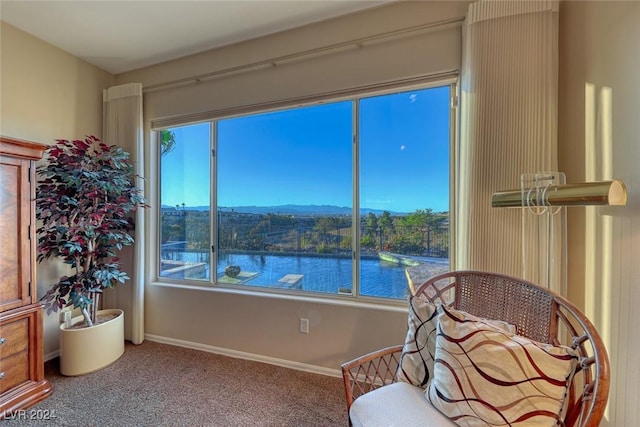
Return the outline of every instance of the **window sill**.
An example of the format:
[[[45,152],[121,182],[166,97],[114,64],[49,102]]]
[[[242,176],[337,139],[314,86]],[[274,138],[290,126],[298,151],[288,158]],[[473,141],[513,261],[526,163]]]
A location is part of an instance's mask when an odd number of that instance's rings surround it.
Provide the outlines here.
[[[214,285],[216,286],[193,284],[179,284],[171,282],[159,281],[153,281],[148,284],[152,286],[220,293],[228,294],[277,299],[320,304],[332,305],[372,309],[386,311],[407,313],[408,303],[405,299],[396,301],[362,297],[358,299],[354,297],[345,296],[323,295],[314,294],[310,295],[302,295],[288,291],[270,288],[264,290],[253,288],[249,289],[233,286],[226,286]]]

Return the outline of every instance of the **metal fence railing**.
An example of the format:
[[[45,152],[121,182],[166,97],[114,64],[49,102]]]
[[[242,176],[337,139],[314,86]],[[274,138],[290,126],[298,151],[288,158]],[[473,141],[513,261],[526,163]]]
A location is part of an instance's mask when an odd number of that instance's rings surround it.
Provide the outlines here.
[[[276,225],[254,218],[246,221],[234,217],[233,221],[219,223],[217,232],[218,240],[216,247],[222,251],[313,253],[322,254],[349,254],[353,251],[352,244],[353,228],[347,219],[341,219],[334,225],[324,224],[316,218],[292,219],[290,224]],[[362,225],[360,231],[360,252],[364,255],[374,255],[381,251],[385,251],[412,256],[447,258],[449,250],[449,229],[447,224],[416,226],[391,225],[371,227]],[[192,214],[185,212],[182,216],[174,215],[163,217],[161,233],[163,259],[170,259],[172,252],[208,252],[211,246],[209,242],[210,226],[208,213],[198,212]]]

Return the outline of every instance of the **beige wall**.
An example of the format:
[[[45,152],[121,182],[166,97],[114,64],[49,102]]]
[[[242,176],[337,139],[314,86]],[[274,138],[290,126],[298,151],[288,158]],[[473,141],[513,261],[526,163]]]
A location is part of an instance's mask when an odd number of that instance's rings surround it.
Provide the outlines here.
[[[47,144],[52,144],[56,138],[72,139],[91,134],[100,136],[102,132],[102,90],[114,84],[114,76],[97,68],[14,27],[0,21],[0,135]],[[54,262],[48,262],[37,266],[38,296],[43,295],[49,283],[55,282],[64,271],[64,267]],[[44,347],[45,355],[58,350],[57,315],[45,316]]]
[[[566,172],[568,182],[620,178],[627,184],[629,199],[626,207],[595,208],[570,208],[569,213],[569,297],[584,308],[604,338],[611,361],[611,394],[604,426],[640,426],[640,365],[637,358],[640,353],[640,333],[636,324],[636,310],[640,303],[640,81],[640,1],[566,1],[561,3],[560,18],[559,169]]]
[[[112,85],[115,78],[110,74],[101,70],[10,25],[0,21],[1,70],[0,91],[1,95],[0,112],[0,134],[48,144],[52,143],[56,138],[81,138],[89,134],[101,136],[102,130],[102,90]]]

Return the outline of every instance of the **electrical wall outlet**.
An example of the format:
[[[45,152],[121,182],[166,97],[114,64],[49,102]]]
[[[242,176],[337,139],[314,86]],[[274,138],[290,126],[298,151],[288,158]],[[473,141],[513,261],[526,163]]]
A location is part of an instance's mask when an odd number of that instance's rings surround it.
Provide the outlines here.
[[[300,333],[307,334],[309,333],[309,320],[305,318],[300,318]]]

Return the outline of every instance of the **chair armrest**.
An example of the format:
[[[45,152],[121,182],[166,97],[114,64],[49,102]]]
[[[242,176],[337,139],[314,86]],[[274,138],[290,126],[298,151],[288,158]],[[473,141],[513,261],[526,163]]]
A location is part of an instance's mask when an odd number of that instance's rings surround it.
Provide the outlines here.
[[[351,405],[355,399],[364,394],[375,389],[395,382],[400,356],[404,345],[397,345],[378,350],[345,363],[341,365],[345,389],[347,405],[347,411],[349,411]]]

